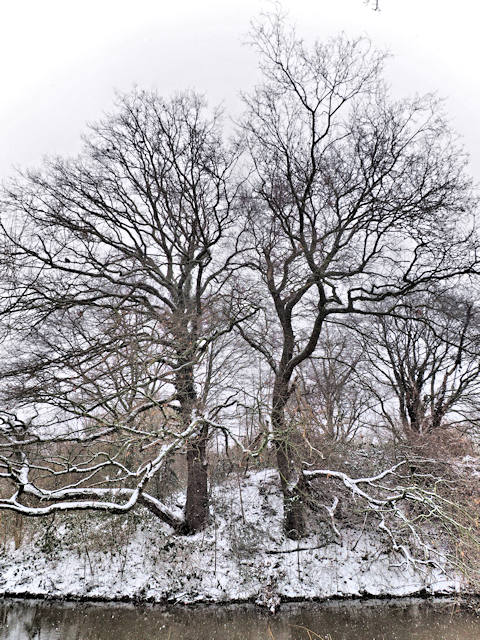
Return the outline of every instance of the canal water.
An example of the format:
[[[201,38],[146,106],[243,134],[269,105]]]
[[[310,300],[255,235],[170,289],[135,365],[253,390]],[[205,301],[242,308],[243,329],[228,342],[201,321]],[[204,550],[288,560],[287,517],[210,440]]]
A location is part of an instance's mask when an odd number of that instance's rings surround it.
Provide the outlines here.
[[[184,607],[165,607],[154,605],[135,606],[127,604],[67,603],[47,601],[4,599],[0,601],[0,640],[271,640],[480,640],[480,618],[473,613],[463,611],[453,602],[444,600],[356,601],[283,605],[275,617],[252,605]]]

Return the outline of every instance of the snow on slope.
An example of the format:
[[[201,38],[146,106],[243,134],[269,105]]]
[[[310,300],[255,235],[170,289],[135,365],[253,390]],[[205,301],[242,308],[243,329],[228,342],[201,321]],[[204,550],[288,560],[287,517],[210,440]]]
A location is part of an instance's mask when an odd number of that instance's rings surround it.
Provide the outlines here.
[[[404,596],[423,592],[439,594],[455,592],[461,588],[461,580],[443,574],[432,566],[422,572],[401,564],[380,534],[343,529],[341,543],[330,540],[321,532],[297,542],[286,539],[282,532],[281,502],[276,471],[263,469],[240,478],[232,477],[212,491],[212,502],[215,519],[205,531],[189,537],[173,536],[170,528],[145,513],[125,547],[117,552],[88,549],[83,552],[69,544],[70,529],[64,525],[55,531],[55,546],[47,553],[41,550],[38,538],[16,550],[11,548],[0,556],[0,593],[12,595],[28,594],[39,596],[103,599],[144,599],[179,603],[255,601],[273,608],[280,599],[300,599],[361,596]]]

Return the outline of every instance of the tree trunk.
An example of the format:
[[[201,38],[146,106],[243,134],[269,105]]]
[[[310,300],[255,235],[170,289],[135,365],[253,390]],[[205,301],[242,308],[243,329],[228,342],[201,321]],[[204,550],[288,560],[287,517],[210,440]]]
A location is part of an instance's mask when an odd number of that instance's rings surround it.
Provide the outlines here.
[[[295,540],[303,537],[306,531],[304,508],[305,481],[302,472],[298,468],[295,462],[295,443],[292,438],[293,434],[288,429],[285,418],[285,408],[288,398],[288,380],[275,380],[271,418],[274,436],[274,443],[276,451],[277,465],[280,476],[284,507],[284,529],[287,537]]]
[[[206,452],[208,435],[208,425],[202,425],[198,434],[189,439],[187,443],[187,490],[185,510],[185,524],[181,531],[187,534],[192,534],[202,529],[207,523],[209,512],[207,466]],[[176,387],[179,398],[183,428],[187,428],[193,418],[193,412],[197,399],[194,383],[193,368],[184,363],[180,367],[176,379]]]
[[[199,436],[189,442],[187,452],[187,471],[188,475],[186,504],[185,509],[185,522],[187,533],[194,533],[202,529],[207,523],[209,514],[207,461],[206,456],[206,449],[208,434],[208,428],[205,424],[202,428]]]

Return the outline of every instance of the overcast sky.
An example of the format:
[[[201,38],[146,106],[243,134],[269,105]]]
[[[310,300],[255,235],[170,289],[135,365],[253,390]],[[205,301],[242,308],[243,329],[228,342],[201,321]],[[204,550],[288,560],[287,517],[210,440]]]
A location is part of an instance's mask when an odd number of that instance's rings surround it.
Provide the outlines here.
[[[57,154],[70,155],[79,150],[80,137],[88,122],[97,119],[112,106],[115,90],[125,91],[135,86],[157,89],[163,96],[188,87],[206,93],[211,103],[223,102],[231,111],[238,107],[238,91],[252,86],[256,76],[256,57],[244,44],[250,20],[271,4],[260,0],[5,0],[0,5],[0,61],[1,77],[0,114],[0,179],[12,174],[14,166],[23,167],[39,164],[43,155]],[[381,11],[375,12],[361,0],[283,0],[282,5],[305,38],[322,40],[341,31],[354,36],[368,34],[378,48],[387,49],[394,55],[387,68],[388,80],[396,96],[434,91],[445,98],[452,125],[461,135],[471,158],[471,173],[480,182],[480,83],[478,67],[480,59],[479,1],[473,0],[380,0]]]

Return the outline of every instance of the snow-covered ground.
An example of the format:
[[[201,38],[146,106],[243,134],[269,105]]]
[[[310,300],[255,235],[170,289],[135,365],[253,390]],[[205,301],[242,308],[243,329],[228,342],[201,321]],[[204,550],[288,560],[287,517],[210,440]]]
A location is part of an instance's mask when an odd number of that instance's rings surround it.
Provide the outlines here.
[[[149,514],[141,515],[126,542],[116,548],[102,549],[86,543],[83,552],[80,544],[72,545],[70,528],[63,523],[50,532],[47,550],[44,538],[35,538],[15,551],[13,545],[0,555],[0,594],[102,599],[144,599],[179,603],[253,601],[273,607],[278,600],[366,596],[404,596],[421,593],[443,594],[462,590],[459,577],[445,575],[435,567],[411,568],[389,549],[387,538],[378,533],[342,528],[342,540],[338,543],[321,531],[298,542],[285,539],[281,525],[281,500],[276,472],[262,469],[242,477],[233,476],[212,491],[214,520],[204,532],[188,537],[173,536],[171,529]],[[85,537],[101,536],[104,519],[101,524],[90,525]]]

